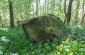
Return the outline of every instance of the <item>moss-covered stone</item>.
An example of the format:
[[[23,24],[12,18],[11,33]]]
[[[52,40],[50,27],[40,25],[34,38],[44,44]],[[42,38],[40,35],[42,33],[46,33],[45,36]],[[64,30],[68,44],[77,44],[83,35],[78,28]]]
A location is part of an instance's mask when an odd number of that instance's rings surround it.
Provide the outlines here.
[[[62,35],[64,35],[66,31],[65,30],[65,26],[61,19],[60,18],[55,16],[56,15],[50,14],[46,14],[48,15],[38,16],[40,17],[35,17],[29,20],[26,20],[22,22],[22,27],[25,34],[27,38],[28,38],[32,41],[40,42],[41,41],[47,41],[48,38],[51,42],[53,39],[54,38],[58,38],[56,39],[61,40],[62,39]]]

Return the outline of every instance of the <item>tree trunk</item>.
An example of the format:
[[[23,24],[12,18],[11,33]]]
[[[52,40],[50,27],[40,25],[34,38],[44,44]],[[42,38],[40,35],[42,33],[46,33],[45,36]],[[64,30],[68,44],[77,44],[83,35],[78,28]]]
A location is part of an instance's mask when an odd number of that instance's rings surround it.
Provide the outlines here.
[[[45,2],[44,7],[45,12],[47,13],[47,0],[43,1]]]
[[[35,17],[34,5],[32,5],[33,9],[33,17]]]
[[[64,25],[66,22],[67,13],[66,10],[66,0],[64,0],[64,12],[65,16]]]
[[[3,27],[1,15],[2,14],[1,3],[0,5],[0,27]]]
[[[38,6],[39,0],[36,0],[36,16],[38,16]]]
[[[83,27],[85,15],[84,11],[85,13],[84,8],[84,4],[85,0],[83,0],[82,12],[82,17],[81,24]]]
[[[48,13],[49,9],[48,11],[49,5],[49,0],[45,0],[44,3],[45,1],[44,7],[45,13]]]
[[[55,2],[55,0],[52,0],[52,9],[51,13],[54,14]]]
[[[77,0],[77,4],[76,11],[75,20],[75,24],[79,23],[78,22],[78,14],[80,2],[80,0]]]
[[[70,0],[69,2],[67,14],[67,23],[70,23],[71,17],[72,6],[73,0]]]
[[[1,16],[1,12],[0,15],[0,27],[3,27]]]
[[[85,18],[84,20],[84,27],[85,25]],[[84,19],[85,17],[85,12],[84,14]]]
[[[12,0],[8,0],[9,2],[9,7],[10,19],[10,27],[14,28],[14,23],[13,12],[13,7]]]
[[[61,4],[62,0],[58,1],[61,3],[59,4],[60,10],[60,15],[62,10],[61,11],[62,7],[61,6],[62,2]]]

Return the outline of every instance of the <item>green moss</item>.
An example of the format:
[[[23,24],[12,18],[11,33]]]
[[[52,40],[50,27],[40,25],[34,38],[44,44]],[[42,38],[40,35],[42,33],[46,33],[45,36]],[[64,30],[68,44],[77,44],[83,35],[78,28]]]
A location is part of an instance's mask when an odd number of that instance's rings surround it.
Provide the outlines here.
[[[54,36],[52,35],[55,35],[57,39],[58,37],[60,39],[62,34],[65,34],[65,26],[61,19],[60,18],[53,15],[44,15],[42,16],[36,17],[29,20],[24,21],[24,22],[21,24],[25,26],[27,33],[28,34],[30,39],[34,40],[35,40],[39,41],[38,40],[42,41],[42,40],[46,41],[48,39],[53,40]],[[33,34],[30,34],[31,33]],[[33,38],[34,38],[35,39],[33,39]]]

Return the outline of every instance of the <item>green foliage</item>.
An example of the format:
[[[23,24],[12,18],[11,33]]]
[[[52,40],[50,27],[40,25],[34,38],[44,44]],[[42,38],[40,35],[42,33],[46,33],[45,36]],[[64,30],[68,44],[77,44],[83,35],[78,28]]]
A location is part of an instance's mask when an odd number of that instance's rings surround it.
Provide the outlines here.
[[[18,27],[17,27],[13,29],[0,28],[0,37],[4,37],[3,36],[7,37],[10,41],[7,43],[6,43],[2,41],[0,43],[0,47],[3,46],[2,51],[4,52],[2,53],[7,53],[11,55],[11,53],[18,53],[20,55],[41,55],[39,54],[44,55],[84,55],[85,53],[85,40],[84,42],[85,38],[85,37],[82,37],[82,34],[81,32],[84,32],[82,31],[85,30],[85,28],[81,28],[81,30],[80,32],[80,30],[80,29],[76,29],[79,30],[79,32],[76,33],[81,34],[81,35],[79,35],[79,37],[76,38],[78,39],[73,41],[67,38],[66,41],[62,41],[62,42],[58,47],[57,43],[58,45],[57,40],[58,39],[54,39],[53,42],[49,42],[49,41],[45,43],[40,43],[42,42],[37,43],[33,43],[29,41],[31,40],[25,38],[25,36],[23,35]],[[76,30],[75,28],[75,30],[71,29],[72,30],[74,30],[72,32]],[[71,26],[70,28],[72,28]],[[0,49],[1,51],[1,47]]]

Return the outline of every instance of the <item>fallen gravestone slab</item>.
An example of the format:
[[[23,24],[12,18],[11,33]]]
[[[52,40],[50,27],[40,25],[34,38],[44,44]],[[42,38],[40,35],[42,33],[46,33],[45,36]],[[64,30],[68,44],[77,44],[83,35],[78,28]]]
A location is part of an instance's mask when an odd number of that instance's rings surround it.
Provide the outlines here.
[[[64,38],[63,37],[62,35],[65,35],[66,32],[64,23],[62,21],[60,18],[55,16],[56,15],[50,14],[46,14],[48,15],[38,16],[40,17],[35,17],[29,20],[26,20],[22,22],[22,28],[27,38],[28,38],[32,41],[40,42],[45,41],[47,41],[49,39],[51,41],[54,39],[52,38],[57,38],[59,41]]]

